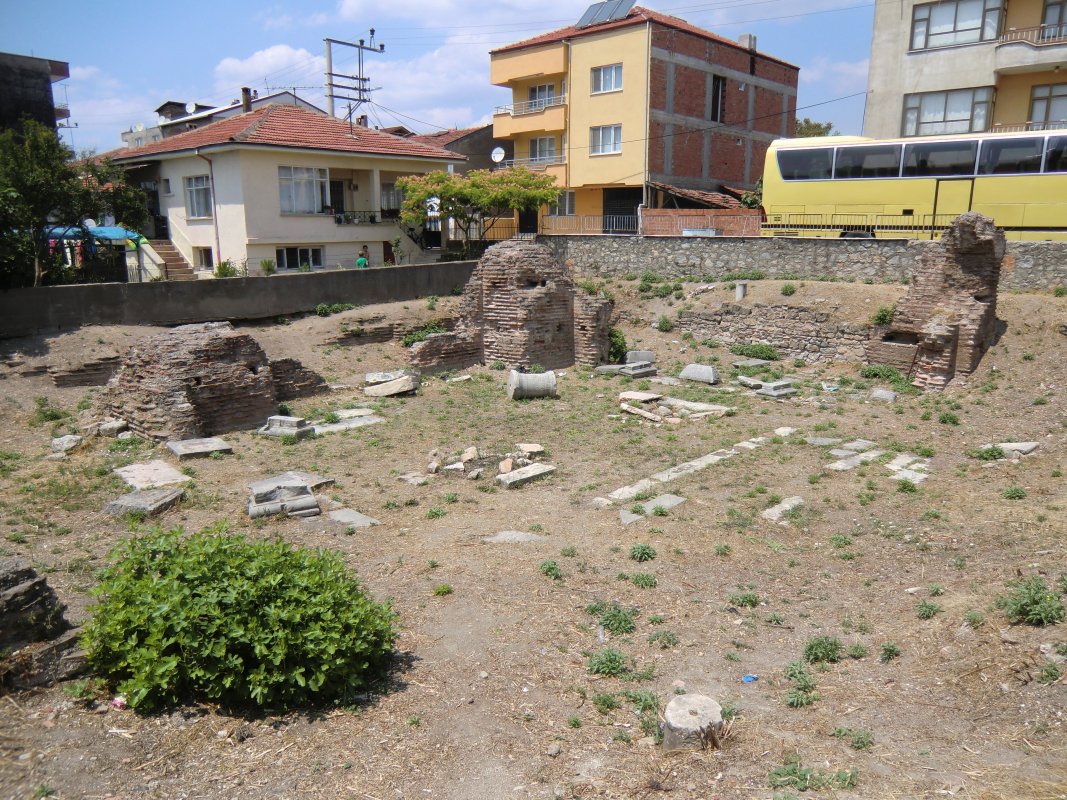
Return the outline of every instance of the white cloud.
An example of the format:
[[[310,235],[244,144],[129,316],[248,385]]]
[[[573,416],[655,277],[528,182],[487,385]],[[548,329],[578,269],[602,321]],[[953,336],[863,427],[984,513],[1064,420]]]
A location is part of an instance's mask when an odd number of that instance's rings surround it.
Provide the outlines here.
[[[221,97],[237,96],[242,86],[261,88],[265,86],[309,85],[322,85],[326,59],[321,55],[315,55],[303,48],[294,48],[285,44],[278,44],[258,51],[243,59],[228,57],[221,60],[214,69],[215,89]]]
[[[854,62],[844,61],[835,61],[825,56],[817,56],[812,62],[801,67],[800,76],[800,83],[810,86],[817,84],[831,94],[838,95],[845,95],[865,90],[867,86],[869,59],[862,59]]]

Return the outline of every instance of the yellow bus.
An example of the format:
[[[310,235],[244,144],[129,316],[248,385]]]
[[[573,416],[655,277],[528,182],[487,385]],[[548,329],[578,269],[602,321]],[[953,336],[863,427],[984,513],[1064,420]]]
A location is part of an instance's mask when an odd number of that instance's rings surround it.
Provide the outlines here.
[[[847,238],[938,238],[957,215],[973,209],[993,218],[1010,239],[1039,240],[1067,240],[1067,130],[1041,132],[972,134],[884,140],[845,136],[776,140],[767,151],[763,181],[763,235]]]

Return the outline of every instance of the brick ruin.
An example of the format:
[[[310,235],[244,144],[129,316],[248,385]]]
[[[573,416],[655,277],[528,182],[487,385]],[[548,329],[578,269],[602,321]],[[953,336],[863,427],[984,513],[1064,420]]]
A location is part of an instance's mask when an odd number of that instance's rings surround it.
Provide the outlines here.
[[[939,242],[925,248],[906,295],[897,305],[892,322],[889,326],[876,328],[867,347],[868,363],[892,365],[911,378],[914,385],[924,389],[941,389],[958,373],[967,375],[976,369],[983,354],[995,338],[997,289],[1005,246],[1005,235],[990,219],[976,212],[968,212],[958,217]]]
[[[126,420],[131,430],[144,437],[167,441],[198,438],[260,426],[269,415],[276,414],[278,401],[316,393],[327,388],[322,378],[290,358],[271,363],[258,343],[250,335],[236,331],[227,321],[179,326],[131,347],[101,397],[103,413]]]
[[[460,306],[460,321],[454,331],[434,335],[412,347],[409,354],[410,364],[425,370],[447,370],[500,361],[510,368],[526,368],[536,364],[550,370],[580,364],[594,366],[607,358],[613,303],[608,299],[577,292],[569,272],[546,246],[523,240],[509,240],[490,247],[479,262],[464,290]]]

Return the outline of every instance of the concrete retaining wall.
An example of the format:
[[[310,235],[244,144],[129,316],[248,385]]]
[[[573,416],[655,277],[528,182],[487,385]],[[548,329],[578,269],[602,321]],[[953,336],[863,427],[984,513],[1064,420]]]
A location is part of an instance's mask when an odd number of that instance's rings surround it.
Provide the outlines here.
[[[894,283],[906,282],[920,259],[922,249],[933,245],[929,242],[889,239],[835,239],[768,237],[726,237],[704,238],[589,235],[545,236],[537,237],[578,273],[608,277],[649,270],[675,278],[712,278],[731,272],[759,270],[769,278],[824,278],[830,276],[843,280]],[[1067,242],[1009,242],[1001,273],[1000,289],[1025,291],[1048,290],[1067,283]]]
[[[432,295],[444,296],[463,289],[477,262],[448,262],[355,270],[343,270],[243,278],[173,282],[95,284],[17,289],[0,293],[0,338],[27,335],[42,331],[68,329],[90,324],[168,325],[218,320],[258,319],[313,311],[318,304],[351,303],[356,305],[409,300]]]

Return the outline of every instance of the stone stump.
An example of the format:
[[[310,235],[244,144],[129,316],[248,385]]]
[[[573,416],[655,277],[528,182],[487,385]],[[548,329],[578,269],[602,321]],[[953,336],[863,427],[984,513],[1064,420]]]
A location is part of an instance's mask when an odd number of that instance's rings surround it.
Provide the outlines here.
[[[663,740],[662,744],[665,751],[689,749],[707,749],[710,743],[716,750],[719,746],[719,736],[723,723],[721,706],[712,698],[697,694],[687,694],[674,697],[667,706],[664,715]]]

